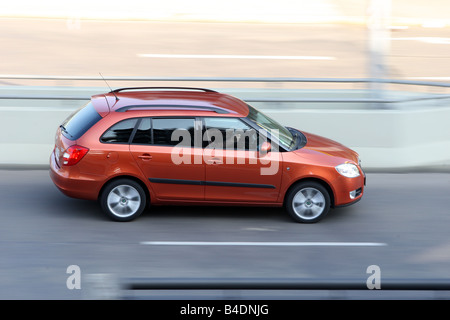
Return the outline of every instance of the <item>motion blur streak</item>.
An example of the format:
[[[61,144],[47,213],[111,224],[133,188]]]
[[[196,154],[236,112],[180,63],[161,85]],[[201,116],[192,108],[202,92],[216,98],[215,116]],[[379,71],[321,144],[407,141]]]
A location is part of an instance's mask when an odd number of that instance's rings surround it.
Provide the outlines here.
[[[305,246],[331,246],[329,247],[338,246],[348,247],[355,246],[355,247],[362,246],[370,247],[373,246],[384,246],[388,244],[382,243],[360,242],[210,242],[188,241],[183,242],[181,241],[145,241],[140,244],[147,245],[152,245],[159,246],[157,245],[168,246],[284,246],[288,247],[291,246],[296,246],[300,247]]]

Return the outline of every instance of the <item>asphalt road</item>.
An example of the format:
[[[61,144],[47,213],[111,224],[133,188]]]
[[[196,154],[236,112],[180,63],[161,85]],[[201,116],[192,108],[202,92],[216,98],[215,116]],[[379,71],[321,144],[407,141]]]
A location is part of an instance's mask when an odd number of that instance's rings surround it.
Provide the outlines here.
[[[102,279],[102,285],[108,287],[131,278],[201,278],[284,279],[289,278],[315,280],[366,279],[371,275],[367,273],[368,266],[377,265],[381,272],[380,284],[391,279],[425,280],[430,279],[450,279],[450,244],[448,233],[450,222],[449,206],[450,174],[427,173],[393,174],[368,173],[368,184],[364,198],[354,206],[332,210],[326,218],[317,224],[299,224],[292,221],[282,209],[266,208],[155,207],[133,222],[121,223],[109,221],[95,202],[72,199],[62,194],[54,187],[46,170],[4,171],[0,172],[0,299],[80,299],[91,297],[95,279]],[[68,290],[67,281],[72,274],[67,272],[68,266],[79,266],[81,289]],[[341,292],[344,298],[383,298],[387,292],[368,290],[362,295]],[[188,299],[194,292],[158,291],[155,297],[162,298],[165,294]],[[315,298],[317,293],[290,291],[289,298]],[[219,296],[230,294],[235,298],[245,297],[246,292],[232,291],[231,293],[215,292]],[[266,297],[275,293],[252,292],[251,298]],[[119,292],[121,299],[125,296],[137,298],[140,294]],[[400,292],[397,298],[408,298],[409,292]],[[190,242],[211,242],[205,246]],[[276,296],[283,297],[287,292],[276,292]],[[203,291],[200,297],[213,297]],[[427,293],[429,298],[436,298],[435,293]],[[149,297],[155,298],[154,293],[147,293]],[[279,243],[275,247],[266,243]]]

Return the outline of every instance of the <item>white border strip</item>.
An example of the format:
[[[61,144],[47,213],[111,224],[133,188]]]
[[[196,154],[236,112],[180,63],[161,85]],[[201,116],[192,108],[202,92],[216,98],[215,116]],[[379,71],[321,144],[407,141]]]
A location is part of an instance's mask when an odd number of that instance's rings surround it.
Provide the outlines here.
[[[294,246],[298,247],[313,246],[335,246],[358,247],[366,247],[383,246],[387,246],[387,243],[367,242],[216,242],[194,241],[144,241],[139,243],[143,245],[160,246]]]

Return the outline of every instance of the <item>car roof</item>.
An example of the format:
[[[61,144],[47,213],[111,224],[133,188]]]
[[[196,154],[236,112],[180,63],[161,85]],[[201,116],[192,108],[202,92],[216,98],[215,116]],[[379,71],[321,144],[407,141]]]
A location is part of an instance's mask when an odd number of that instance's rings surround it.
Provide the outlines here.
[[[217,92],[209,89],[197,88],[173,87],[139,87],[135,88],[123,88],[114,90],[108,93],[91,96],[93,103],[99,108],[101,104],[109,108],[104,110],[106,112],[132,112],[136,111],[147,112],[168,110],[172,111],[176,110],[183,114],[204,116],[206,114],[237,117],[246,117],[249,112],[249,108],[247,104],[239,98],[226,94]],[[107,104],[101,103],[102,100],[106,98]]]

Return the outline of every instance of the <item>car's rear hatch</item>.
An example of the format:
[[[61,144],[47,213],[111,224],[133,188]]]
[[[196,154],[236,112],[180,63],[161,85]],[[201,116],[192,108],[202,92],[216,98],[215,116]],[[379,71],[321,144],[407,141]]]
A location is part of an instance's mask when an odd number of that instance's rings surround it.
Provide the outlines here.
[[[66,118],[57,130],[55,138],[55,159],[56,163],[60,168],[61,164],[61,159],[63,156],[65,151],[71,146],[77,144],[77,140],[91,128],[96,123],[103,117],[109,113],[109,108],[107,102],[105,104],[105,96],[103,95],[93,96],[93,99],[84,106],[74,112]]]

